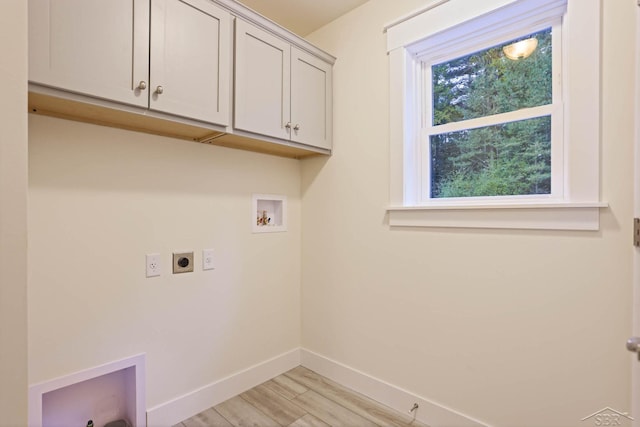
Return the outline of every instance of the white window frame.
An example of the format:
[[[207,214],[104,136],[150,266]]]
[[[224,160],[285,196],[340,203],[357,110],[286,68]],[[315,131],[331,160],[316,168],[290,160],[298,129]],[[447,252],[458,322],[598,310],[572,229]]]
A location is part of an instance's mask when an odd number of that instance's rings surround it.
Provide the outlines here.
[[[598,230],[600,209],[608,206],[599,199],[600,109],[600,0],[444,0],[433,0],[424,8],[385,27],[390,63],[391,206],[388,210],[390,226],[404,226],[592,230]],[[424,185],[429,185],[420,158],[426,148],[422,127],[425,110],[420,89],[425,82],[422,68],[426,54],[438,54],[454,46],[465,48],[476,45],[489,47],[509,38],[510,34],[536,31],[553,25],[554,53],[561,33],[559,55],[554,55],[554,92],[554,120],[560,120],[563,126],[554,128],[552,194],[540,197],[520,196],[477,198],[424,199]]]

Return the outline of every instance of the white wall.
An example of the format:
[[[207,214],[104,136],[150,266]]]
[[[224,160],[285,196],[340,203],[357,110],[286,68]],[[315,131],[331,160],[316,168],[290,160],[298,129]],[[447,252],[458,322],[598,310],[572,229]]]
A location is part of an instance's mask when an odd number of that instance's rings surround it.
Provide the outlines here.
[[[335,155],[301,162],[38,116],[29,116],[29,384],[42,381],[141,352],[148,353],[147,407],[154,406],[300,345],[309,349],[495,426],[581,426],[580,419],[606,406],[626,411],[630,407],[629,358],[623,344],[631,330],[631,257],[633,92],[629,87],[634,77],[633,60],[625,55],[634,47],[634,2],[604,1],[602,195],[612,208],[603,212],[601,232],[592,233],[455,230],[389,230],[384,209],[388,202],[388,78],[383,25],[423,4],[426,0],[373,0],[310,36],[310,40],[338,57],[334,75]],[[12,133],[1,141],[0,195],[18,195],[10,208],[2,202],[0,260],[12,249],[24,254],[24,165],[24,117],[25,49],[16,49],[16,79],[8,81],[0,105]],[[23,385],[25,372],[24,274],[1,266],[0,326],[11,322],[13,335],[2,335],[2,400],[2,421],[23,425],[26,398],[4,399],[7,391]],[[289,232],[282,234],[250,234],[252,192],[284,194],[289,197]],[[169,257],[172,250],[208,248],[217,249],[218,269],[177,276],[169,275]],[[13,46],[20,44],[27,11],[15,0],[6,16]],[[144,279],[144,253],[161,252],[164,261],[162,278]],[[7,343],[16,346],[6,363],[4,359]],[[4,246],[7,234],[17,239],[14,245]]]
[[[495,426],[581,426],[581,419],[607,406],[623,411],[630,410],[630,357],[623,345],[631,330],[632,249],[630,243],[632,210],[633,106],[635,1],[603,1],[602,199],[610,203],[610,208],[602,212],[600,232],[499,231],[464,229],[389,229],[385,211],[389,195],[388,63],[382,26],[424,4],[425,0],[403,1],[373,0],[309,36],[310,40],[338,57],[334,72],[334,155],[329,159],[312,159],[303,161],[303,250],[302,327],[303,347]]]
[[[27,100],[26,95],[27,73],[27,4],[22,0],[4,0],[0,6],[0,112],[2,127],[0,131],[0,426],[15,426],[26,425],[27,415],[27,186]]]
[[[40,116],[29,115],[29,229],[29,382],[33,384],[143,352],[147,354],[147,409],[156,406],[294,348],[300,345],[300,268],[301,262],[300,165],[298,161]],[[290,227],[286,233],[252,234],[252,193],[284,194],[288,197]],[[195,250],[196,272],[172,276],[170,265],[171,251]],[[162,254],[162,277],[145,279],[145,253]],[[201,250],[214,248],[217,269],[205,272],[201,268]]]

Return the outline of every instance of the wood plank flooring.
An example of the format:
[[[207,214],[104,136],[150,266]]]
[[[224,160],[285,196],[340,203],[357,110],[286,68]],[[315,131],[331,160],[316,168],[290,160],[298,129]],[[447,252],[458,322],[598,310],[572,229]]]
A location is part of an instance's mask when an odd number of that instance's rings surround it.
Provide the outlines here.
[[[428,427],[414,419],[408,414],[401,414],[314,372],[301,366],[299,366],[248,391],[226,401],[178,424],[174,427],[355,427]]]

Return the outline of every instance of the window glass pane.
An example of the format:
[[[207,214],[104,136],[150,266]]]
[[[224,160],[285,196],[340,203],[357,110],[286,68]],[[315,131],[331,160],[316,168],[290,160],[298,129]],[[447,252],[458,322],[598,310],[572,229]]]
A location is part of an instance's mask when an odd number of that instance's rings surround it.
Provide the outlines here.
[[[474,129],[438,134],[430,137],[431,172],[431,198],[551,194],[551,116],[541,117]]]
[[[524,108],[552,104],[552,45],[551,28],[522,37],[488,49],[432,66],[433,110],[433,125],[438,125],[513,111]],[[537,44],[530,56],[524,57],[523,50],[528,42],[523,40],[531,40],[530,45]],[[513,59],[509,59],[508,52]]]

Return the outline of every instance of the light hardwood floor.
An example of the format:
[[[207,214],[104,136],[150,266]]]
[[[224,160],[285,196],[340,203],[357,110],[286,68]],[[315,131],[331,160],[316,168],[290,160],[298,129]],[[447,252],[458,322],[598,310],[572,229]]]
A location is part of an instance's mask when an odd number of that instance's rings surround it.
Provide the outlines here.
[[[414,420],[409,414],[401,414],[366,397],[301,366],[277,377],[186,420],[173,427],[278,427],[282,426],[295,427],[325,427],[329,426],[362,427],[391,426],[404,427],[410,426],[428,427]]]

